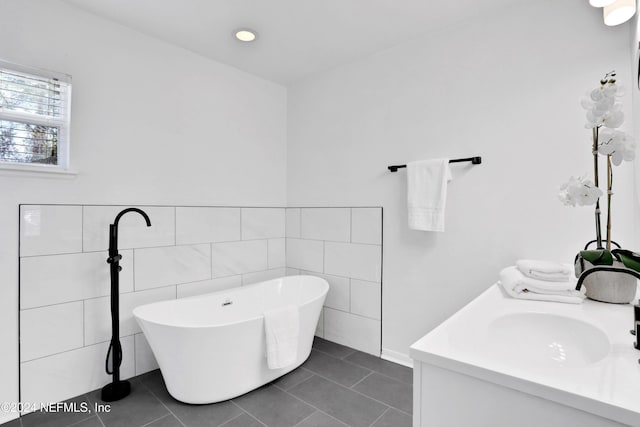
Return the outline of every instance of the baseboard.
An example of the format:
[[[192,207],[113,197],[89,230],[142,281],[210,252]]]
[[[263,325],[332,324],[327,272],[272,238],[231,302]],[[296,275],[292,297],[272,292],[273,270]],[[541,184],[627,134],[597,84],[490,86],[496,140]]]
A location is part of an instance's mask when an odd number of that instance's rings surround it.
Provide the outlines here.
[[[413,360],[406,354],[387,349],[383,348],[381,356],[382,359],[412,368],[413,366]]]

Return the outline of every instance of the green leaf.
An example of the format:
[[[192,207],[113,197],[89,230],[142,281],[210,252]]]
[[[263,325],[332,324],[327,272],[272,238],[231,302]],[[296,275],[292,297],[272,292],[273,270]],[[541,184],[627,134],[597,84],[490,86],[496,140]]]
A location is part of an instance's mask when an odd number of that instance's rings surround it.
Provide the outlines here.
[[[580,256],[587,261],[594,265],[612,265],[614,258],[611,252],[605,249],[600,249],[596,250],[586,250],[580,251]]]
[[[636,271],[640,272],[640,257],[627,253],[623,253],[619,252],[617,255],[625,266],[626,267]]]

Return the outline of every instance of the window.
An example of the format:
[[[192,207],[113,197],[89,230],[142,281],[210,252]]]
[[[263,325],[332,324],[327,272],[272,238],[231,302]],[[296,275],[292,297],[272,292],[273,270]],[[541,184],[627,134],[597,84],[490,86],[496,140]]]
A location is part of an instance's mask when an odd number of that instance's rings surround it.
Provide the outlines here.
[[[0,62],[0,167],[23,166],[27,165],[29,169],[68,170],[71,79],[66,75]]]

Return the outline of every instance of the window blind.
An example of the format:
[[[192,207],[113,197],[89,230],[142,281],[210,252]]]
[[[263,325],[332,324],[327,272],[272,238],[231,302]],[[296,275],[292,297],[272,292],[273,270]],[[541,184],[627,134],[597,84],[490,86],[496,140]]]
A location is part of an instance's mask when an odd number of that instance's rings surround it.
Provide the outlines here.
[[[0,62],[0,162],[15,164],[24,164],[56,166],[67,168],[70,113],[70,77]]]

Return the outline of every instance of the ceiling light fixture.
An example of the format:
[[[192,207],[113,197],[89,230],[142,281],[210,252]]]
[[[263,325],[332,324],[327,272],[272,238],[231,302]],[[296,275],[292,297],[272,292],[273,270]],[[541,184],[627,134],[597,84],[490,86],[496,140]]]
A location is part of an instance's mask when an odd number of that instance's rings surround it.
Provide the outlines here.
[[[603,7],[608,6],[615,2],[615,0],[589,0],[589,4],[594,7]]]
[[[603,7],[603,13],[604,23],[608,26],[614,26],[622,24],[632,18],[636,12],[636,0],[589,0],[589,5],[596,7]]]
[[[240,41],[245,42],[250,42],[254,41],[257,37],[257,34],[253,31],[249,29],[239,29],[234,32],[234,34],[235,38]]]
[[[636,0],[617,0],[610,5],[603,8],[604,21],[606,25],[611,26],[622,24],[632,18],[636,11]]]

